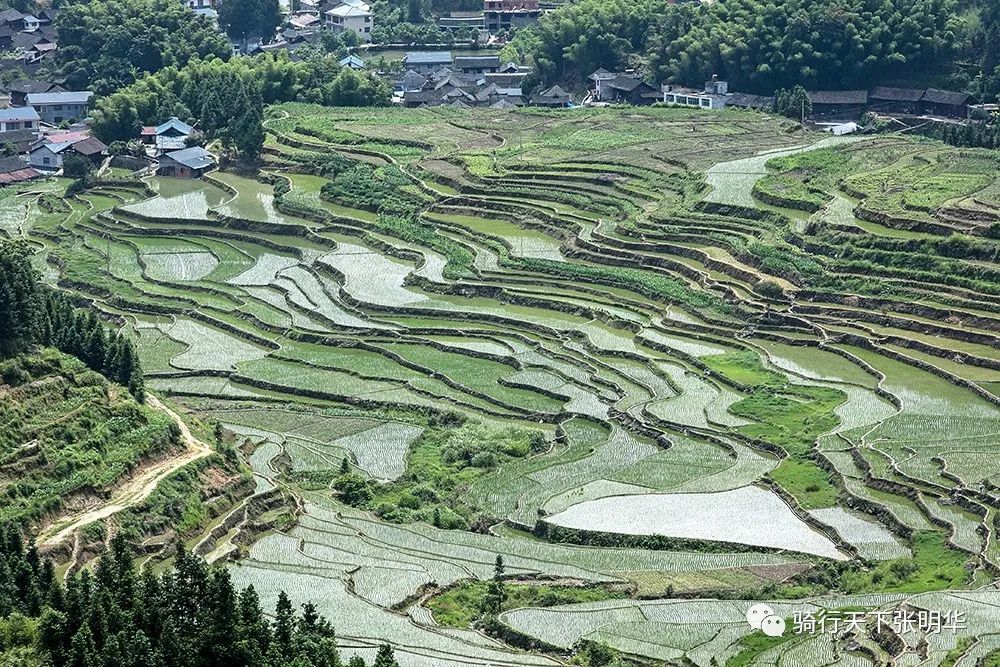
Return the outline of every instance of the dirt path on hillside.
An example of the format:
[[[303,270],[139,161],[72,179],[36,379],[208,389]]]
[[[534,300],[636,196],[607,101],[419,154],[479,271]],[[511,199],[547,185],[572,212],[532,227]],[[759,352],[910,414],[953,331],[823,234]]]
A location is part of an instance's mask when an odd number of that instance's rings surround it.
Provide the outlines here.
[[[160,481],[178,469],[212,453],[212,448],[194,436],[179,415],[166,406],[155,396],[147,393],[147,404],[151,407],[166,413],[174,419],[180,429],[182,442],[186,445],[185,451],[176,456],[158,462],[144,469],[115,490],[111,499],[96,507],[58,519],[39,535],[37,541],[38,547],[49,547],[59,544],[70,537],[76,530],[94,522],[112,516],[120,511],[143,501],[155,490]]]

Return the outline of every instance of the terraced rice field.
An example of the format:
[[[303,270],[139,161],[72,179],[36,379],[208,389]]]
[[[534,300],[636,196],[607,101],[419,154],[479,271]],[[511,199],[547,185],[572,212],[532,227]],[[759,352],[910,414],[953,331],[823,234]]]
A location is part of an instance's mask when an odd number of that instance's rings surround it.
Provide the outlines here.
[[[160,179],[102,185],[62,201],[59,180],[0,200],[0,228],[30,238],[51,278],[120,322],[136,338],[150,386],[243,437],[259,495],[281,490],[302,499],[293,524],[263,536],[244,551],[223,543],[211,557],[243,556],[230,565],[237,585],[254,584],[267,608],[282,589],[298,601],[313,599],[334,624],[346,656],[392,642],[402,665],[546,665],[563,663],[579,639],[597,640],[632,656],[662,661],[748,665],[876,665],[895,657],[895,643],[874,641],[869,633],[789,639],[758,651],[743,616],[749,603],[715,598],[767,599],[780,615],[827,609],[963,608],[973,622],[961,633],[904,637],[926,654],[910,664],[938,664],[963,636],[982,636],[973,650],[983,652],[996,625],[997,545],[1000,475],[1000,281],[994,269],[998,246],[986,221],[1000,219],[992,156],[894,136],[835,141],[766,115],[655,109],[517,110],[397,109],[359,110],[287,105],[268,110],[268,139],[259,179],[220,172],[203,181]],[[490,578],[498,553],[517,580],[553,579],[563,585],[612,585],[639,599],[505,610],[499,621],[535,644],[530,652],[475,631],[439,626],[420,597],[464,580]]]

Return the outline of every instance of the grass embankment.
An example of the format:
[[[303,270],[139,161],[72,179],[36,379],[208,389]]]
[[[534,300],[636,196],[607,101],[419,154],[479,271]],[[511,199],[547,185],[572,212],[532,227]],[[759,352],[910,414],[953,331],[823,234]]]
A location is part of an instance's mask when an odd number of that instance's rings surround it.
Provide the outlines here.
[[[329,476],[343,501],[353,506],[371,509],[383,519],[396,523],[425,522],[444,529],[467,529],[481,518],[479,508],[470,503],[469,488],[476,481],[506,463],[544,450],[547,445],[541,432],[514,427],[498,428],[476,423],[467,423],[460,426],[437,425],[427,428],[410,448],[405,475],[391,483],[378,483],[342,469],[337,477],[335,471],[329,471]]]
[[[76,359],[51,349],[13,358],[0,364],[0,520],[34,520],[59,509],[72,493],[109,488],[138,466],[144,458],[180,445],[178,429],[169,417],[136,402],[126,389],[111,383]]]
[[[788,630],[780,636],[774,637],[766,635],[761,630],[757,630],[740,638],[737,644],[742,647],[740,651],[725,662],[726,667],[744,667],[753,663],[758,656],[776,647],[794,640],[801,640],[807,635],[796,635]],[[786,622],[786,627],[791,628],[791,621],[789,618]]]
[[[527,607],[549,607],[558,605],[628,598],[627,592],[596,586],[577,586],[540,583],[506,583],[508,597],[502,607],[502,611]],[[433,614],[436,622],[443,627],[467,628],[483,617],[482,605],[489,585],[488,581],[469,580],[461,583],[429,599],[426,604]]]
[[[852,593],[883,592],[915,593],[964,587],[970,577],[966,569],[967,555],[948,546],[944,534],[934,531],[921,531],[913,534],[910,540],[913,557],[881,562],[867,570],[847,571],[842,578],[842,589]]]
[[[753,393],[729,407],[731,413],[754,422],[738,429],[742,434],[783,448],[789,455],[770,474],[772,479],[791,494],[806,509],[836,506],[838,492],[826,471],[818,466],[811,456],[813,443],[822,434],[835,428],[840,421],[833,411],[847,399],[844,393],[830,388],[790,384],[786,376],[763,366],[760,357],[754,352],[747,351],[706,357],[701,360],[713,370],[750,389]]]

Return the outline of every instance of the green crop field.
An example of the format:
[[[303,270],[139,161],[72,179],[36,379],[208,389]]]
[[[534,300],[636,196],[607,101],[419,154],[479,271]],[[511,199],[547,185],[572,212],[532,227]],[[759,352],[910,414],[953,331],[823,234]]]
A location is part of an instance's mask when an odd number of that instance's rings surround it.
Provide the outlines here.
[[[887,664],[898,645],[868,632],[770,640],[745,625],[750,600],[767,601],[783,619],[804,611],[911,608],[966,611],[968,628],[939,636],[920,628],[904,638],[915,664],[970,664],[995,648],[1000,517],[1000,156],[892,134],[834,139],[766,114],[665,109],[350,109],[288,104],[267,109],[264,168],[257,178],[221,172],[199,182],[149,177],[132,185],[100,185],[64,199],[65,180],[0,195],[0,233],[33,241],[48,278],[120,323],[137,342],[150,389],[237,434],[261,498],[277,490],[300,498],[296,512],[241,540],[231,530],[208,555],[230,558],[234,581],[254,585],[268,609],[282,589],[297,601],[313,600],[333,624],[347,653],[390,641],[402,665],[554,665],[567,661],[582,639],[605,644],[631,658],[722,665]],[[503,556],[511,594],[498,616],[481,608],[497,555]]]

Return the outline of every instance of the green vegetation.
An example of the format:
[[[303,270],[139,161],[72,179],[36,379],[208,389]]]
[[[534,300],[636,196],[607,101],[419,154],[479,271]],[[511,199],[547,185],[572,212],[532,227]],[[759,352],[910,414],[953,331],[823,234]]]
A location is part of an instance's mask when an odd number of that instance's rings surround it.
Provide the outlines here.
[[[358,73],[348,68],[340,69],[335,60],[318,55],[308,61],[293,62],[284,57],[271,54],[250,58],[236,57],[228,61],[216,60],[195,61],[179,69],[170,68],[115,90],[97,102],[93,116],[93,133],[107,143],[130,140],[137,136],[141,126],[159,123],[171,115],[205,124],[209,134],[216,133],[227,144],[231,142],[243,149],[256,144],[256,136],[261,133],[262,105],[297,100],[344,106],[368,106],[388,102],[389,91],[386,84],[367,73]]]
[[[788,379],[782,374],[764,367],[758,354],[747,351],[722,355],[702,357],[701,361],[714,371],[739,384],[751,388],[754,393],[730,406],[731,413],[755,422],[739,428],[744,435],[781,447],[789,454],[770,474],[771,478],[796,498],[803,507],[810,509],[835,506],[838,490],[833,486],[829,473],[818,466],[811,456],[812,445],[819,436],[835,428],[840,421],[833,411],[845,401],[845,395],[836,389],[788,384]]]
[[[548,607],[557,605],[626,598],[626,593],[601,587],[555,585],[542,582],[515,583],[509,582],[505,583],[506,597],[500,611],[525,607]],[[445,627],[468,628],[483,617],[483,605],[490,582],[467,580],[430,598],[425,604],[432,612],[437,623]]]
[[[68,90],[93,90],[99,95],[105,95],[130,84],[145,73],[153,73],[168,67],[179,68],[196,58],[229,58],[231,48],[224,36],[220,34],[207,18],[197,16],[185,6],[165,0],[98,0],[89,2],[72,3],[60,8],[59,19],[56,23],[58,47],[56,53],[62,70],[67,77]]]
[[[480,519],[481,509],[469,504],[468,489],[474,482],[506,463],[544,450],[546,444],[540,432],[514,428],[498,429],[475,423],[468,423],[456,428],[433,427],[426,430],[412,446],[407,461],[407,471],[403,478],[391,483],[378,484],[365,481],[363,477],[351,473],[339,476],[333,484],[342,501],[351,505],[371,508],[383,519],[396,523],[425,522],[444,529],[465,529]]]
[[[213,667],[224,665],[335,667],[342,665],[332,626],[308,603],[297,613],[286,594],[279,594],[273,620],[264,615],[254,587],[236,591],[225,568],[210,568],[200,559],[178,548],[173,571],[160,575],[136,570],[133,552],[121,537],[113,539],[94,570],[73,576],[64,585],[55,578],[51,561],[41,559],[34,548],[25,549],[14,524],[5,523],[0,556],[7,567],[0,571],[0,615],[12,614],[3,621],[7,629],[0,659],[20,653],[26,664],[44,664],[62,667],[104,664],[110,660],[119,665]],[[383,646],[374,664],[380,667],[398,666],[389,647]]]
[[[129,389],[138,401],[144,401],[144,387],[141,366],[134,344],[122,335],[110,335],[93,311],[76,310],[66,295],[40,285],[38,272],[31,266],[29,249],[25,244],[0,241],[0,312],[0,325],[0,359],[23,350],[36,343],[55,347],[82,360],[87,366]]]
[[[0,363],[0,386],[4,395],[0,410],[0,490],[3,500],[0,518],[35,521],[57,510],[74,494],[108,489],[148,458],[180,445],[177,426],[165,415],[140,405],[121,389],[87,368],[78,360],[49,349],[36,354],[18,356]]]
[[[788,631],[777,637],[766,636],[762,631],[757,630],[741,638],[738,643],[741,647],[741,651],[726,661],[726,667],[744,667],[753,663],[755,659],[763,653],[774,648],[801,638]],[[785,624],[791,625],[789,618]]]
[[[962,587],[969,581],[969,573],[966,567],[968,555],[954,549],[946,544],[944,536],[937,532],[918,532],[910,538],[914,558],[885,561],[870,570],[845,573],[842,583],[844,590],[852,592],[899,592],[906,593]]]
[[[1000,553],[984,536],[997,515],[982,496],[1000,474],[997,406],[981,390],[997,387],[997,245],[990,232],[1000,208],[996,155],[906,136],[858,137],[804,149],[821,138],[796,123],[765,114],[668,108],[492,109],[329,108],[292,102],[267,109],[258,180],[220,172],[223,185],[158,178],[101,182],[66,198],[64,181],[41,181],[0,200],[0,228],[32,244],[24,260],[135,343],[150,391],[167,393],[202,439],[215,430],[219,453],[166,478],[144,502],[82,532],[86,570],[95,544],[115,532],[144,545],[146,568],[163,570],[171,531],[210,561],[230,559],[233,580],[256,588],[269,608],[283,589],[298,603],[311,599],[345,637],[371,648],[386,641],[421,659],[486,664],[542,662],[540,656],[512,654],[465,632],[440,632],[414,601],[435,589],[441,617],[458,626],[478,625],[499,637],[556,646],[580,664],[614,664],[624,655],[701,664],[756,649],[730,634],[673,622],[696,613],[743,628],[743,598],[846,607],[837,591],[856,593],[851,607],[893,606],[880,595],[895,590],[921,609],[945,595],[989,615],[984,586]],[[726,522],[754,517],[753,497],[777,504],[789,496],[864,555],[847,561],[795,511],[785,519],[804,541],[777,548],[726,542],[723,530],[698,540],[658,537],[655,526],[609,512],[602,532],[551,528],[589,503],[616,508],[660,494],[684,495],[683,512],[699,519],[700,502]],[[205,128],[222,143],[227,102],[270,67],[267,59],[197,65],[225,94]],[[295,64],[268,74],[261,99],[306,99],[299,84],[326,75]],[[809,665],[833,649],[814,639],[780,644],[747,660]]]
[[[669,3],[662,0],[647,0],[637,3],[590,0],[566,5],[542,18],[536,27],[518,32],[513,42],[517,50],[532,57],[546,83],[570,71],[580,80],[601,66],[618,72],[630,54],[648,55],[654,79],[700,86],[715,73],[740,89],[770,93],[780,87],[845,88],[868,86],[872,81],[920,73],[921,69],[938,67],[960,51],[956,33],[962,31],[955,1],[919,0],[896,0],[873,11],[862,0],[849,1],[840,13],[831,16],[828,3],[818,0],[777,3],[770,0],[726,0],[709,4]],[[871,49],[865,45],[880,44],[882,34],[904,35],[888,49]]]
[[[954,667],[957,662],[962,656],[968,652],[975,640],[971,637],[963,637],[958,640],[956,646],[948,652],[938,667]]]

